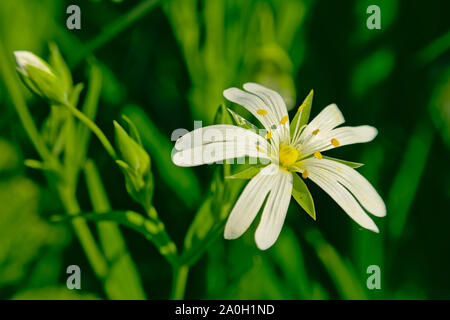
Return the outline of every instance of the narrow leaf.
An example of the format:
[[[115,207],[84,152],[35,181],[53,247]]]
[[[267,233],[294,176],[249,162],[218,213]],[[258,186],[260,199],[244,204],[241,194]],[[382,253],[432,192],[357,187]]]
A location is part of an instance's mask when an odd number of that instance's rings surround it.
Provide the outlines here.
[[[324,239],[322,235],[316,228],[308,231],[304,236],[309,243],[316,251],[318,257],[329,274],[330,277],[334,283],[339,294],[342,299],[359,300],[367,298],[360,280],[358,278],[355,271],[350,263],[343,259],[339,252]]]
[[[290,129],[291,139],[294,135],[295,131],[297,127],[300,128],[304,125],[308,123],[309,118],[313,100],[313,90],[310,91],[310,92],[298,109],[296,114],[290,125]]]
[[[134,211],[126,210],[128,211],[112,211],[99,214],[100,213],[84,213],[74,216],[53,216],[51,221],[60,222],[78,219],[84,219],[97,222],[106,221],[112,221],[122,225],[128,227],[141,234],[147,239],[151,241],[159,250],[161,254],[165,256],[170,263],[177,264],[177,251],[175,246],[171,240],[169,239],[162,223],[153,221]]]
[[[316,216],[314,202],[312,197],[306,185],[302,179],[298,175],[294,173],[293,176],[293,187],[292,194],[294,198],[301,207],[316,221]]]
[[[229,113],[232,117],[236,125],[243,128],[247,129],[251,129],[257,131],[258,131],[258,128],[253,124],[229,108],[227,108],[227,109]]]

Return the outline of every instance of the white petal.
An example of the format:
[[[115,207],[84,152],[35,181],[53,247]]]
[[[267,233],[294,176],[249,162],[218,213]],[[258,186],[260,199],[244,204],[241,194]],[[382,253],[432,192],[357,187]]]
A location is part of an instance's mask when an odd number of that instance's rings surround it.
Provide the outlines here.
[[[255,239],[258,249],[265,250],[272,246],[276,241],[281,231],[286,215],[289,206],[293,184],[293,179],[292,174],[279,168],[278,171],[278,175],[273,179],[275,184],[269,195],[268,199],[263,211],[261,219],[255,234]]]
[[[253,114],[261,123],[267,131],[270,131],[272,125],[276,121],[274,112],[271,110],[270,106],[266,105],[263,100],[262,100],[257,96],[237,88],[231,88],[224,90],[223,94],[225,98],[233,102],[241,105]],[[256,111],[261,109],[266,110],[268,113],[265,115],[261,115]]]
[[[289,142],[285,139],[289,139],[289,122],[287,110],[286,105],[283,99],[280,94],[275,91],[258,84],[254,83],[245,83],[243,86],[245,90],[246,90],[256,95],[269,107],[275,118],[279,122],[274,124],[281,128],[280,131],[282,141]],[[287,117],[288,121],[281,125],[280,120]]]
[[[351,127],[350,126],[342,127],[334,129],[329,131],[325,134],[318,133],[316,138],[312,138],[308,141],[302,147],[302,153],[305,155],[310,154],[316,151],[324,151],[338,147],[351,144],[362,143],[368,142],[373,140],[376,136],[378,132],[376,128],[366,125],[361,126]],[[334,146],[331,142],[332,139],[336,139],[339,143],[339,146]]]
[[[267,143],[267,141],[252,130],[246,129],[232,125],[220,124],[218,125],[213,125],[199,128],[187,133],[178,139],[175,144],[175,148],[180,151],[213,142],[226,141],[234,141],[238,138],[248,138],[255,141],[259,141],[264,147]]]
[[[253,177],[244,189],[231,212],[229,216],[225,227],[224,236],[227,239],[235,239],[241,236],[248,228],[253,221],[261,207],[268,193],[272,188],[275,182],[273,178],[273,174],[276,174],[278,169],[275,165],[272,164],[262,169],[255,177]]]
[[[305,168],[307,168],[309,172],[317,172],[325,177],[331,177],[331,179],[336,180],[351,192],[366,210],[378,217],[382,217],[386,215],[386,207],[382,199],[369,181],[358,172],[351,167],[335,161],[327,159],[322,159],[310,158],[302,162]]]
[[[309,173],[308,177],[326,192],[349,216],[361,226],[365,228],[378,233],[378,229],[376,225],[370,217],[364,211],[349,191],[340,184],[330,175],[325,173],[325,170],[318,170],[313,167],[308,169]]]
[[[321,137],[319,136],[325,134],[329,131],[341,124],[345,122],[344,118],[342,114],[336,104],[331,104],[325,108],[309,123],[300,136],[299,141],[304,144],[306,140],[313,139],[317,139]],[[317,136],[311,133],[318,129],[319,130]]]
[[[252,157],[264,159],[271,159],[266,153],[257,150],[254,144],[243,143],[232,141],[230,142],[216,142],[198,146],[174,153],[172,157],[172,160],[176,165],[185,167],[196,166],[206,164],[210,164],[224,160],[245,157]]]
[[[181,166],[194,166],[211,163],[227,159],[237,158],[246,156],[263,158],[264,159],[269,159],[267,152],[269,145],[266,140],[257,134],[250,130],[230,125],[214,125],[196,129],[182,136],[175,144],[175,149],[179,151],[172,155],[172,159],[175,164]]]
[[[376,128],[366,125],[351,127],[341,127],[330,131],[328,135],[330,139],[334,138],[338,140],[341,145],[345,145],[352,144],[369,142],[373,140],[376,136],[378,132]]]
[[[14,54],[17,65],[19,69],[23,74],[27,75],[27,71],[26,69],[27,65],[31,65],[37,68],[45,71],[49,73],[52,73],[50,69],[48,67],[43,61],[43,60],[31,52],[27,51],[14,51]]]

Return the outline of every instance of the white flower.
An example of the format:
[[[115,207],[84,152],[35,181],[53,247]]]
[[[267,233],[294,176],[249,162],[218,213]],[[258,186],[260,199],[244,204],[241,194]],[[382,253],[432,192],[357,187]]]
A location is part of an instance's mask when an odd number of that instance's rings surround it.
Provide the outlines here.
[[[361,226],[378,233],[377,226],[363,209],[379,217],[385,216],[386,210],[384,202],[369,182],[355,170],[343,163],[323,157],[321,152],[340,146],[371,141],[377,134],[377,130],[370,126],[346,127],[335,128],[344,123],[344,119],[336,104],[331,104],[324,109],[307,125],[300,127],[298,120],[292,133],[285,103],[278,93],[255,83],[247,83],[243,85],[246,91],[231,87],[223,92],[227,99],[244,107],[256,117],[264,127],[266,131],[265,138],[250,130],[230,125],[215,125],[197,129],[184,135],[176,142],[175,148],[179,151],[173,155],[173,162],[180,166],[193,166],[210,163],[222,160],[247,156],[267,159],[270,163],[251,179],[237,201],[228,218],[224,235],[226,239],[236,239],[246,231],[255,218],[267,197],[261,218],[255,234],[255,240],[259,249],[265,250],[274,244],[280,234],[288,208],[293,187],[293,175],[300,173],[304,179],[311,179],[333,198],[345,212]]]

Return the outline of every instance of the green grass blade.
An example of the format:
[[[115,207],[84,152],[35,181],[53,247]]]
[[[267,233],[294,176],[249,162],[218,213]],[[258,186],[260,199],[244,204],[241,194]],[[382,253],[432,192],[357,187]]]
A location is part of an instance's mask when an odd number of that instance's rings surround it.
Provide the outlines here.
[[[326,241],[318,230],[309,230],[305,236],[307,240],[316,251],[318,258],[320,259],[335,285],[340,297],[344,299],[367,299],[363,288],[354,271],[351,267],[339,254],[333,246],[332,246]]]
[[[108,276],[105,281],[105,286],[109,296],[112,299],[136,299],[140,300],[146,298],[140,277],[117,224],[110,222],[100,222],[98,225],[99,239],[106,258],[110,264]],[[97,169],[92,161],[88,160],[84,168],[87,186],[89,194],[93,207],[96,212],[106,212],[111,210],[108,198],[103,187],[100,176]]]

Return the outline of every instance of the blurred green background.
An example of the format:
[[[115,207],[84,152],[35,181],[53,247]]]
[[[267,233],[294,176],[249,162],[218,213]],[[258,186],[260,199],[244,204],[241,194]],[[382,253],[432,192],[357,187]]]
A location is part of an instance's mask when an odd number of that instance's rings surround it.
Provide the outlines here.
[[[255,81],[280,91],[290,107],[298,106],[312,88],[315,92],[312,117],[333,101],[340,107],[349,125],[369,124],[379,129],[379,135],[372,143],[345,147],[328,155],[367,164],[359,170],[377,189],[387,204],[387,217],[375,220],[380,229],[380,235],[360,229],[320,188],[306,181],[314,198],[318,217],[316,223],[292,200],[285,225],[276,245],[264,252],[257,250],[253,237],[256,222],[239,240],[227,241],[220,234],[190,271],[185,298],[198,299],[450,299],[450,238],[449,234],[450,176],[449,166],[450,126],[450,25],[447,1],[320,1],[260,0],[76,1],[81,9],[81,30],[68,30],[66,9],[72,1],[32,0],[1,0],[0,10],[0,299],[120,299],[135,298],[166,299],[170,296],[172,277],[169,265],[149,241],[129,228],[102,228],[89,221],[89,228],[99,242],[112,238],[117,246],[113,251],[104,243],[103,250],[112,271],[102,279],[94,272],[69,223],[51,223],[50,217],[70,211],[43,172],[24,166],[24,159],[39,159],[14,107],[25,102],[37,127],[44,132],[49,109],[46,103],[32,96],[14,72],[13,50],[29,50],[47,59],[49,42],[56,43],[70,66],[74,79],[86,85],[82,95],[98,106],[96,122],[109,138],[113,137],[113,121],[125,113],[136,123],[152,162],[155,185],[154,205],[172,237],[179,247],[199,207],[209,196],[216,166],[177,168],[170,162],[171,134],[177,128],[193,129],[193,120],[202,120],[204,125],[213,123],[218,106],[225,101],[221,91],[232,86],[240,87],[244,82]],[[82,211],[117,209],[139,209],[126,192],[122,174],[94,136],[88,150],[88,170],[98,170],[106,191],[92,200],[92,183],[81,174],[75,188],[77,201]],[[82,290],[69,291],[66,287],[66,267],[73,264],[80,265]],[[374,3],[381,8],[381,30],[368,30],[366,8]],[[370,264],[381,267],[381,290],[369,290],[366,284]]]

